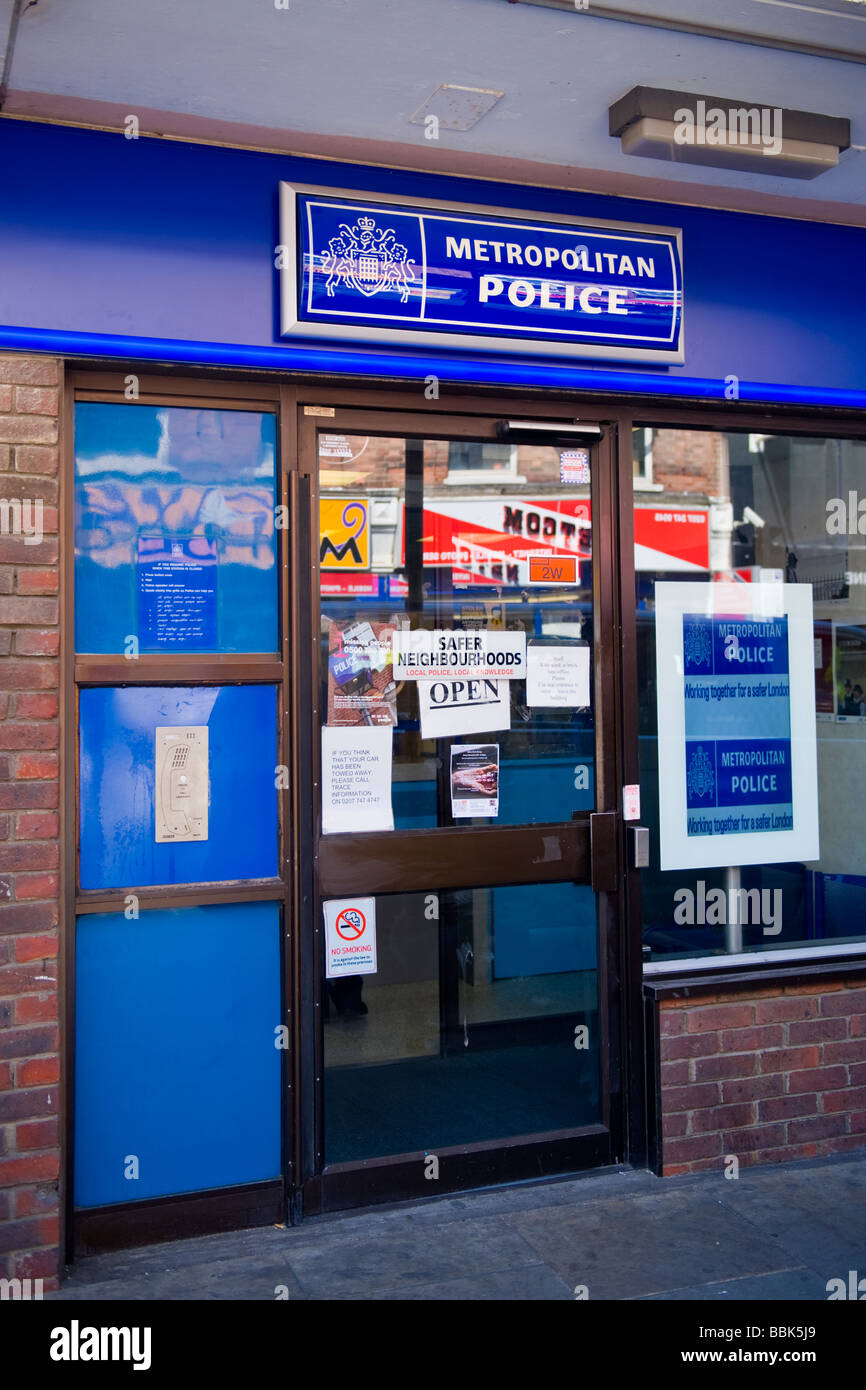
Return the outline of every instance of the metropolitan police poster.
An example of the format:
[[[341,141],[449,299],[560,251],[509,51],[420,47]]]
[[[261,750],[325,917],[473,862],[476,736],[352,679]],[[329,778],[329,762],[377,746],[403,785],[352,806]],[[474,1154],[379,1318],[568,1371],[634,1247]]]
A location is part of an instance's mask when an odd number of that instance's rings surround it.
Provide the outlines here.
[[[656,661],[660,800],[660,865],[663,870],[816,860],[819,855],[812,593],[809,586],[774,584],[720,584],[661,582],[656,584]]]

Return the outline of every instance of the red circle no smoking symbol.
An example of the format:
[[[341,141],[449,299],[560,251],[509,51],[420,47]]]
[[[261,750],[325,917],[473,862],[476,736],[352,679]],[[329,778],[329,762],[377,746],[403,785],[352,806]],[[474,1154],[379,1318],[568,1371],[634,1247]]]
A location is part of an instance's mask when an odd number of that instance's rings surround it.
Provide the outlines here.
[[[336,931],[341,938],[348,941],[354,941],[360,938],[365,930],[366,921],[363,913],[356,909],[352,908],[342,910],[338,915],[336,921]]]

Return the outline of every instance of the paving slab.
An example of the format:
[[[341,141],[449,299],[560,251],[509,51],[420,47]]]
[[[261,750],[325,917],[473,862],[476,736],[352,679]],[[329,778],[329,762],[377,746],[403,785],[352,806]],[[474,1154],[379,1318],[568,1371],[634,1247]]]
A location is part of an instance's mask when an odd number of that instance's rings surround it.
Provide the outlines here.
[[[714,1172],[662,1180],[647,1172],[618,1168],[583,1175],[309,1218],[297,1227],[273,1226],[167,1243],[82,1259],[73,1266],[62,1289],[45,1297],[58,1301],[121,1300],[273,1300],[280,1285],[292,1300],[562,1301],[575,1298],[575,1285],[587,1285],[590,1300],[797,1301],[826,1300],[826,1281],[855,1268],[866,1274],[866,1154],[743,1169],[735,1181]]]

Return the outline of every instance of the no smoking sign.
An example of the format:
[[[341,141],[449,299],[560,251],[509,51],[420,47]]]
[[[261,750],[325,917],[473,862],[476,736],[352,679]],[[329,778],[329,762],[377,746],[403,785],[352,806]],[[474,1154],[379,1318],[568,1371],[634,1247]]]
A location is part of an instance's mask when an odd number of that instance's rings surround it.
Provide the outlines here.
[[[326,978],[332,978],[377,973],[375,911],[375,898],[327,901],[323,903],[326,933]]]

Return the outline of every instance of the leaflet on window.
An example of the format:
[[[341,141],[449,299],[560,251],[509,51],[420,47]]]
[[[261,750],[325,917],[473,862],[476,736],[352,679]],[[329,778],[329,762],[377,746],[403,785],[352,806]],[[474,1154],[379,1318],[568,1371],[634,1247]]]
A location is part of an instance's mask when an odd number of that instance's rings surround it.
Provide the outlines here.
[[[520,679],[526,675],[526,636],[522,631],[469,629],[465,630],[436,630],[416,629],[395,631],[393,645],[393,670],[395,680],[432,680],[443,678],[483,677],[501,679]]]
[[[471,677],[459,680],[417,681],[422,739],[459,736],[467,734],[504,730],[510,728],[510,686],[507,680]]]
[[[528,707],[564,708],[568,707],[587,708],[590,704],[590,650],[588,645],[547,644],[531,642],[527,649],[526,703]]]
[[[328,636],[328,700],[327,723],[331,726],[397,725],[396,686],[393,678],[391,651],[394,629],[392,625],[365,620],[344,623],[329,621]]]
[[[499,792],[499,747],[495,744],[463,744],[452,746],[450,765],[452,815],[456,818],[477,817],[494,817],[498,816]]]
[[[394,826],[391,798],[392,732],[391,727],[361,726],[349,728],[322,727],[322,834],[380,830],[392,830]]]

